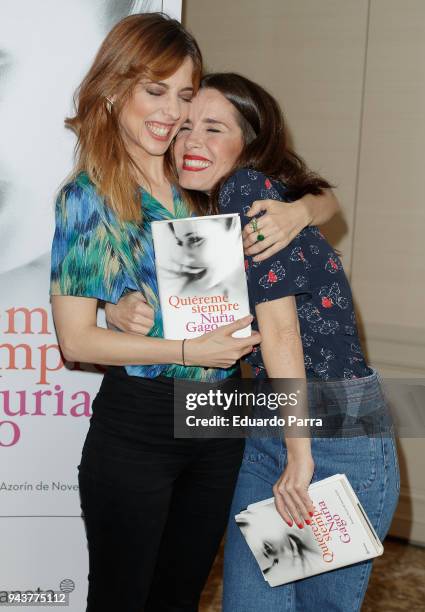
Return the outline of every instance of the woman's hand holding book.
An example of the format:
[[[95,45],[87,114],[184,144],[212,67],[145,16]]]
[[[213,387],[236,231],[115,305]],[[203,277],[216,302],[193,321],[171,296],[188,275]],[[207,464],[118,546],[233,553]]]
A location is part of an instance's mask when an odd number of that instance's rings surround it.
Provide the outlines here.
[[[232,366],[242,357],[252,351],[253,346],[261,342],[261,335],[257,332],[253,332],[250,336],[243,338],[236,338],[232,337],[233,333],[250,325],[253,319],[252,315],[248,315],[229,324],[224,325],[213,331],[204,334],[196,338],[188,339],[185,343],[185,364],[217,368],[228,368]]]
[[[292,519],[300,529],[304,527],[304,520],[309,526],[311,517],[314,511],[312,501],[308,493],[308,488],[312,480],[314,469],[314,462],[311,453],[309,440],[300,438],[292,438],[287,440],[288,450],[288,455],[287,464],[281,476],[274,486],[273,491],[275,498],[275,504],[279,513],[289,526],[293,524]]]
[[[154,323],[154,310],[147,302],[142,292],[134,292],[132,291],[121,297],[117,304],[105,302],[105,315],[108,323],[108,327],[118,329],[125,332],[147,335]]]

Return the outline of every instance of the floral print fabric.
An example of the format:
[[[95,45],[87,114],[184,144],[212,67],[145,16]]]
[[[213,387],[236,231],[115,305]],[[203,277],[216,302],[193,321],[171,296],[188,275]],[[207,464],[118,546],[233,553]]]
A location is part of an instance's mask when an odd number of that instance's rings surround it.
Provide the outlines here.
[[[252,313],[258,303],[292,295],[296,297],[297,310],[300,324],[307,378],[324,380],[357,378],[370,375],[372,371],[366,364],[359,341],[355,317],[351,290],[338,255],[316,227],[308,226],[288,246],[272,257],[262,262],[255,263],[250,256],[245,261]],[[253,201],[265,199],[286,200],[284,185],[254,170],[240,169],[229,178],[222,187],[219,198],[220,213],[240,213],[243,227],[251,220],[245,215]],[[246,359],[252,365],[255,375],[266,375],[261,350],[257,347]]]

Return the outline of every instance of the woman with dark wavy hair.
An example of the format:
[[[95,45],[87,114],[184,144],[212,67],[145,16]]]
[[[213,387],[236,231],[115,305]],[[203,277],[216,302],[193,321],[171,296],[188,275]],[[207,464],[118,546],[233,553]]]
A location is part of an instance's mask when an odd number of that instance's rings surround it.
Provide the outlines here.
[[[377,372],[367,365],[359,341],[350,286],[337,253],[314,226],[304,228],[288,246],[261,263],[247,257],[247,275],[251,309],[255,316],[253,326],[261,332],[261,344],[246,357],[256,377],[305,379],[310,416],[326,413],[326,399],[337,410],[341,423],[355,423],[355,431],[337,428],[334,437],[290,437],[248,438],[231,510],[225,553],[224,591],[224,612],[267,612],[300,610],[304,612],[329,609],[344,612],[360,610],[372,564],[368,561],[278,587],[269,588],[233,518],[250,504],[274,495],[277,510],[295,536],[300,529],[311,529],[312,503],[307,490],[311,481],[322,479],[337,473],[346,473],[380,538],[384,538],[389,528],[399,495],[399,472],[393,432],[388,426],[388,413]],[[199,207],[209,213],[239,213],[243,225],[251,224],[254,234],[261,235],[261,216],[254,224],[245,213],[253,199],[272,198],[294,201],[306,193],[317,193],[329,184],[311,171],[288,146],[282,112],[273,97],[257,84],[237,74],[213,74],[204,77],[189,116],[179,133],[174,150],[180,185],[194,191],[193,197]],[[302,549],[288,548],[287,538],[280,543],[264,541],[256,553],[264,572],[291,556],[293,564],[301,562]],[[202,160],[205,169],[194,173],[190,163],[191,158]],[[375,427],[370,432],[365,425],[371,418]]]
[[[328,406],[337,411],[337,421],[356,424],[355,431],[336,428],[334,437],[313,437],[291,436],[248,439],[231,509],[225,552],[224,612],[256,612],[332,610],[343,612],[360,610],[371,569],[368,561],[278,587],[270,588],[257,565],[266,573],[278,564],[303,564],[300,530],[310,529],[313,508],[308,492],[309,483],[337,473],[346,473],[380,538],[384,538],[389,528],[399,495],[399,470],[393,432],[387,425],[388,413],[377,373],[367,365],[359,341],[350,287],[338,255],[315,226],[303,228],[289,245],[261,262],[248,255],[246,264],[251,310],[255,314],[254,327],[261,332],[261,345],[244,358],[251,364],[255,377],[304,381],[305,410],[313,416]],[[253,200],[273,199],[291,202],[307,194],[317,194],[330,186],[327,181],[309,170],[303,160],[288,147],[283,116],[277,102],[260,86],[237,74],[210,74],[202,79],[200,89],[192,103],[188,119],[181,128],[174,146],[174,154],[180,185],[191,192],[192,206],[206,214],[239,213],[244,227],[250,227],[250,236],[260,244],[264,233],[264,216],[249,217],[247,213]],[[272,496],[283,521],[281,541],[275,541],[277,532],[264,525],[265,540],[255,542],[256,560],[246,544],[234,519],[247,505]],[[371,432],[365,426],[372,418],[374,427]]]

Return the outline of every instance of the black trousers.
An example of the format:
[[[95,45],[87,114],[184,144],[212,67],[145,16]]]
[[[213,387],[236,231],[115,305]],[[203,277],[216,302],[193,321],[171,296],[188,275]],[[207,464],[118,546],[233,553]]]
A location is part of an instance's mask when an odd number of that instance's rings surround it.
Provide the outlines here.
[[[93,412],[79,467],[81,506],[85,521],[89,553],[89,584],[87,612],[104,612],[110,609],[122,612],[196,612],[201,594],[226,526],[232,496],[243,452],[244,440],[206,439],[173,439],[173,380],[163,377],[148,379],[127,376],[124,368],[112,367],[105,375],[98,394],[93,403]]]

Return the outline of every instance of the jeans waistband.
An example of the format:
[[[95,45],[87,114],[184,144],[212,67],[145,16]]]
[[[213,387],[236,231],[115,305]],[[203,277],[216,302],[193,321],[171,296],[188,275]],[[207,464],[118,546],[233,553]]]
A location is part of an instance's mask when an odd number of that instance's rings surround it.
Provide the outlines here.
[[[318,410],[321,407],[326,407],[326,412],[338,412],[342,410],[346,413],[351,413],[354,415],[370,413],[385,409],[386,405],[385,397],[382,389],[378,372],[374,369],[372,374],[368,376],[360,378],[329,381],[308,381],[308,395],[310,408]]]

